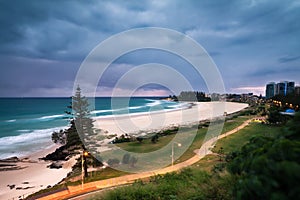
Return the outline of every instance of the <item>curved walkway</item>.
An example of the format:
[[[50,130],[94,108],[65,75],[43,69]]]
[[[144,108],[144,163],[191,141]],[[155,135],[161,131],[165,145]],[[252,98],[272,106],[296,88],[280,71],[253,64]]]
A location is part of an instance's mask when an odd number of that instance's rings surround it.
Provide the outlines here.
[[[201,148],[195,151],[196,155],[189,159],[185,161],[172,166],[150,172],[144,172],[136,174],[132,174],[103,180],[87,183],[83,185],[73,186],[68,186],[68,190],[66,190],[43,197],[38,199],[43,200],[52,200],[65,199],[70,198],[75,196],[93,191],[109,188],[113,187],[132,183],[137,180],[147,178],[156,175],[161,174],[165,174],[170,172],[177,171],[188,166],[192,165],[200,160],[208,154],[212,152],[208,151],[211,149],[217,140],[223,138],[227,136],[235,133],[247,126],[252,119],[249,119],[242,124],[236,128],[223,134],[216,137],[212,138],[204,143]]]

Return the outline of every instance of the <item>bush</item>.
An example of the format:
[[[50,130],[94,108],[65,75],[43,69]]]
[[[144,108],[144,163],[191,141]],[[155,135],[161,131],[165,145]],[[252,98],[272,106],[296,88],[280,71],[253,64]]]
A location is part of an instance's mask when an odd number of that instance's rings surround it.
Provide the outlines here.
[[[130,155],[131,154],[128,153],[124,154],[122,161],[122,164],[129,164],[130,159]]]
[[[120,160],[116,158],[112,158],[114,159],[109,159],[107,162],[108,165],[111,166],[115,166],[119,164],[120,162]]]

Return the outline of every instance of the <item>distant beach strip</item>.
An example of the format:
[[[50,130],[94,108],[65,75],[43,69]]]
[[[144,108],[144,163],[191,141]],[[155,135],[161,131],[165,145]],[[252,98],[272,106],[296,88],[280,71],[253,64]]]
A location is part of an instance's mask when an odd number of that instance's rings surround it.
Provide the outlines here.
[[[93,118],[96,120],[94,123],[96,129],[102,130],[107,135],[114,135],[119,136],[123,134],[136,134],[140,132],[153,132],[158,131],[167,127],[173,126],[177,126],[186,125],[205,120],[208,120],[213,118],[222,116],[226,113],[229,114],[237,112],[249,106],[244,103],[222,102],[194,102],[191,107],[189,103],[187,103],[182,107],[180,109],[164,111],[158,111],[143,113],[138,113],[125,115],[105,116]],[[107,139],[106,142],[110,142]]]

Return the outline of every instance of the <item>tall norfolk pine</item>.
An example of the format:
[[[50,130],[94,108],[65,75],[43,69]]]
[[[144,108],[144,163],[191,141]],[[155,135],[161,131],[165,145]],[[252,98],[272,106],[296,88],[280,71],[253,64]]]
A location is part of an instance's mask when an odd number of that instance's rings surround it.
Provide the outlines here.
[[[75,123],[76,129],[80,137],[84,144],[85,145],[86,145],[91,141],[93,136],[95,135],[93,127],[93,121],[90,117],[89,105],[88,100],[87,98],[81,95],[81,90],[79,86],[78,86],[75,94],[72,98],[72,109],[73,119]]]

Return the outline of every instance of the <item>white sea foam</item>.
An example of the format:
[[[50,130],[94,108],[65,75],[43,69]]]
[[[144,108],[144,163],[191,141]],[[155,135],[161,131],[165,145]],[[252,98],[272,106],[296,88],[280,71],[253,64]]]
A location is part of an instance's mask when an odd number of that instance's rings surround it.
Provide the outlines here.
[[[168,112],[183,109],[187,108],[189,104],[187,103],[169,102],[171,101],[162,100],[144,99],[146,100],[150,102],[151,103],[146,103],[145,105],[141,106],[134,106],[127,108],[122,108],[111,110],[97,110],[92,112],[95,113],[99,113],[110,112],[113,113],[108,115],[98,116],[94,117],[94,119],[108,118],[115,117],[132,116],[149,114],[149,112],[153,113]],[[117,113],[120,111],[133,110],[137,110],[143,108],[158,106],[159,105],[161,105],[162,109],[158,110],[134,112],[132,113]]]
[[[106,113],[113,112],[111,113],[117,112],[129,110],[135,110],[140,109],[145,107],[147,106],[131,106],[133,107],[125,108],[121,108],[115,109],[111,110],[113,109],[107,110],[95,110],[91,112],[91,114],[95,114]]]
[[[92,114],[96,114],[101,113],[112,112],[112,110],[95,110],[90,113]]]
[[[0,138],[0,145],[1,143],[0,149],[5,149],[6,147],[4,146],[9,146],[19,144],[33,143],[38,140],[45,138],[51,139],[50,138],[51,134],[55,131],[63,129],[64,129],[68,128],[64,126],[65,127],[59,127],[47,129],[34,130],[28,133],[21,134],[16,136],[8,136]],[[26,130],[18,130],[21,131],[21,132]]]
[[[8,120],[4,121],[7,122],[11,123],[16,121],[16,119],[10,119],[12,120]]]
[[[152,107],[162,104],[162,101],[158,100],[154,100],[153,102],[149,103],[146,104],[146,106]]]
[[[133,106],[128,108],[131,110],[143,108],[146,106]]]
[[[21,130],[17,130],[17,132],[26,133],[31,132],[31,130],[23,129]]]
[[[48,116],[44,116],[37,119],[41,120],[51,120],[52,119],[64,117],[66,115],[50,115]]]

